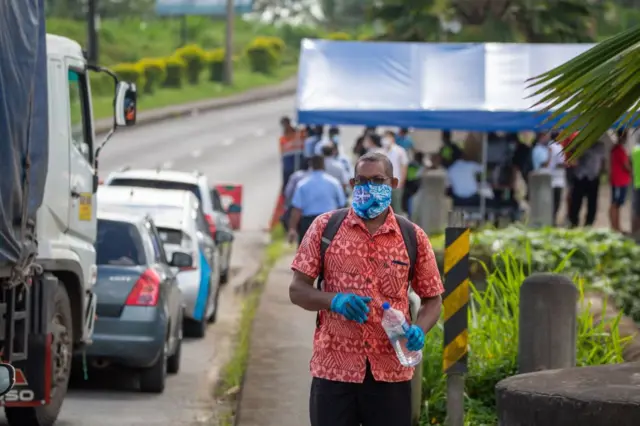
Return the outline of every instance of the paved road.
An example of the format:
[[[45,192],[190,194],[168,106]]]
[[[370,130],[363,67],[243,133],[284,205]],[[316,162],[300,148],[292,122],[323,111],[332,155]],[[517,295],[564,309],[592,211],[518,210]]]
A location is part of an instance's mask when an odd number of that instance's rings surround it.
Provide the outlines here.
[[[278,122],[281,115],[293,115],[294,102],[292,98],[277,100],[180,119],[118,132],[104,149],[100,160],[101,176],[126,165],[133,167],[155,167],[160,165],[178,170],[201,170],[215,183],[239,183],[244,185],[244,230],[237,235],[232,262],[236,275],[221,297],[221,317],[218,323],[210,329],[205,339],[185,342],[180,375],[170,377],[165,392],[161,395],[144,395],[135,390],[135,379],[122,374],[100,374],[90,370],[88,382],[76,380],[64,404],[58,425],[63,426],[175,426],[189,425],[206,417],[207,407],[211,405],[210,389],[220,366],[225,362],[241,303],[231,291],[257,268],[264,239],[263,229],[268,225],[280,183],[280,167],[277,140],[279,133]]]

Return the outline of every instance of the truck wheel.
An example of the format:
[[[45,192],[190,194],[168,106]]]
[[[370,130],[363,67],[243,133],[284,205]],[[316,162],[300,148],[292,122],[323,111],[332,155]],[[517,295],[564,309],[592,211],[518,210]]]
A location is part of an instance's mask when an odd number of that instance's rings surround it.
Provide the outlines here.
[[[147,393],[161,393],[164,391],[167,372],[167,353],[168,341],[155,364],[148,368],[141,370],[140,375],[140,391]]]
[[[52,337],[51,354],[52,374],[50,403],[46,406],[30,407],[6,407],[5,412],[7,420],[10,426],[52,426],[56,421],[62,406],[63,401],[66,395],[70,376],[73,348],[73,333],[71,307],[67,291],[62,283],[58,283],[55,299],[54,314],[50,326]]]

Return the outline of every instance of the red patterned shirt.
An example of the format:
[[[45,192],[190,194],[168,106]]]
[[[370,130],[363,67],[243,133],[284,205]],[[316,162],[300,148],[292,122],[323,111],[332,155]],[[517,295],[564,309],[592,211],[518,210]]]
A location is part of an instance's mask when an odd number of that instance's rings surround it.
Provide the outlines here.
[[[348,320],[341,315],[328,311],[320,311],[320,326],[315,330],[313,355],[310,364],[311,373],[314,377],[343,382],[363,382],[368,358],[373,376],[377,381],[398,382],[411,380],[413,368],[401,366],[381,324],[383,302],[388,301],[392,307],[406,313],[409,321],[408,280],[409,258],[399,226],[391,209],[385,222],[372,237],[362,220],[351,209],[325,254],[324,277],[324,289],[329,292],[346,292],[370,297],[368,320],[363,324]],[[444,292],[434,254],[428,238],[422,229],[415,225],[418,249],[412,288],[420,298],[436,297]],[[332,211],[318,217],[306,233],[292,264],[292,269],[315,278],[320,273],[320,244],[322,235]]]

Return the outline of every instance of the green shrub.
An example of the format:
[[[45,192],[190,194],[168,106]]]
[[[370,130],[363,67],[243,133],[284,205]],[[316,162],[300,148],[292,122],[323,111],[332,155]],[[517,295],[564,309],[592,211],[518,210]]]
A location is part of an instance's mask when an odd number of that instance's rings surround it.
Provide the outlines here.
[[[225,49],[214,49],[214,50],[207,52],[207,62],[209,69],[209,80],[216,82],[224,82],[224,71]]]
[[[348,41],[353,39],[353,38],[350,34],[342,32],[333,32],[335,33],[330,33],[324,38],[331,40],[344,41]]]
[[[121,64],[117,64],[110,69],[117,75],[119,79],[130,82],[135,83],[138,88],[144,87],[146,81],[143,67],[138,64],[130,63],[125,63]]]
[[[267,42],[270,43],[273,49],[277,54],[277,55],[281,57],[284,54],[286,46],[284,42],[281,38],[272,36],[267,36],[269,37],[260,37]]]
[[[281,31],[282,38],[285,43],[288,47],[293,49],[297,51],[301,46],[301,41],[306,38],[312,39],[314,38],[318,38],[320,34],[318,30],[312,27],[301,25],[294,25],[286,24],[282,26]]]
[[[272,41],[262,37],[257,38],[247,47],[246,52],[251,70],[258,73],[269,74],[273,73],[276,69],[279,63],[280,58],[276,50],[274,49]]]
[[[465,424],[476,425],[497,425],[495,406],[495,385],[501,380],[517,373],[518,332],[519,322],[519,293],[520,285],[527,275],[525,265],[509,250],[495,256],[494,262],[505,266],[505,270],[497,270],[487,276],[487,288],[481,292],[472,286],[469,313],[469,332],[468,373],[465,378]],[[618,318],[594,326],[593,313],[585,308],[578,318],[577,366],[613,364],[623,362],[622,350],[629,339],[621,339],[618,332]],[[423,393],[425,401],[422,425],[440,425],[444,423],[446,412],[446,376],[442,373],[443,339],[442,323],[440,323],[428,334],[424,350]],[[582,294],[583,280],[576,280],[581,292],[580,303],[584,300]]]
[[[640,245],[620,234],[607,229],[572,229],[554,228],[530,229],[519,226],[512,226],[498,230],[484,230],[473,234],[472,254],[477,257],[488,259],[496,252],[507,249],[512,251],[517,258],[524,263],[528,270],[532,272],[552,271],[561,266],[569,273],[582,275],[590,287],[604,292],[612,297],[617,307],[640,324]],[[568,253],[572,253],[570,260],[565,260]],[[493,265],[502,269],[502,265]]]
[[[186,62],[179,57],[174,56],[165,59],[166,76],[162,86],[172,88],[178,88],[182,87],[183,82],[186,68]]]
[[[115,83],[112,77],[104,73],[90,72],[90,77],[91,91],[93,96],[113,96],[115,92]]]
[[[175,56],[182,58],[186,65],[186,75],[187,79],[190,84],[198,84],[200,76],[206,64],[206,53],[199,45],[187,45],[175,51]]]
[[[166,65],[164,59],[144,58],[138,62],[138,65],[142,67],[145,77],[145,84],[142,90],[146,93],[153,93],[157,87],[158,87],[164,82],[166,75]]]

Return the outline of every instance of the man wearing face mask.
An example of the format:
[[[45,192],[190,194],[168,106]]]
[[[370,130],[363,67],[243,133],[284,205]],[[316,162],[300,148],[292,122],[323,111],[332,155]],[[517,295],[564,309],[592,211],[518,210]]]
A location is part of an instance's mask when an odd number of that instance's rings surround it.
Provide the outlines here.
[[[289,290],[291,302],[309,311],[318,312],[310,370],[313,377],[310,396],[310,426],[411,426],[411,383],[413,368],[401,366],[381,324],[383,302],[387,301],[395,308],[409,315],[408,284],[421,299],[421,309],[406,334],[408,350],[423,349],[425,335],[436,323],[440,315],[443,289],[431,243],[423,230],[403,217],[396,216],[391,206],[391,190],[397,187],[398,179],[394,177],[392,165],[387,156],[381,153],[367,153],[356,162],[354,177],[349,181],[353,189],[352,208],[325,213],[316,218],[302,240],[292,266],[294,274]],[[404,236],[409,234],[413,236],[411,249]],[[316,277],[320,283],[314,288]]]

